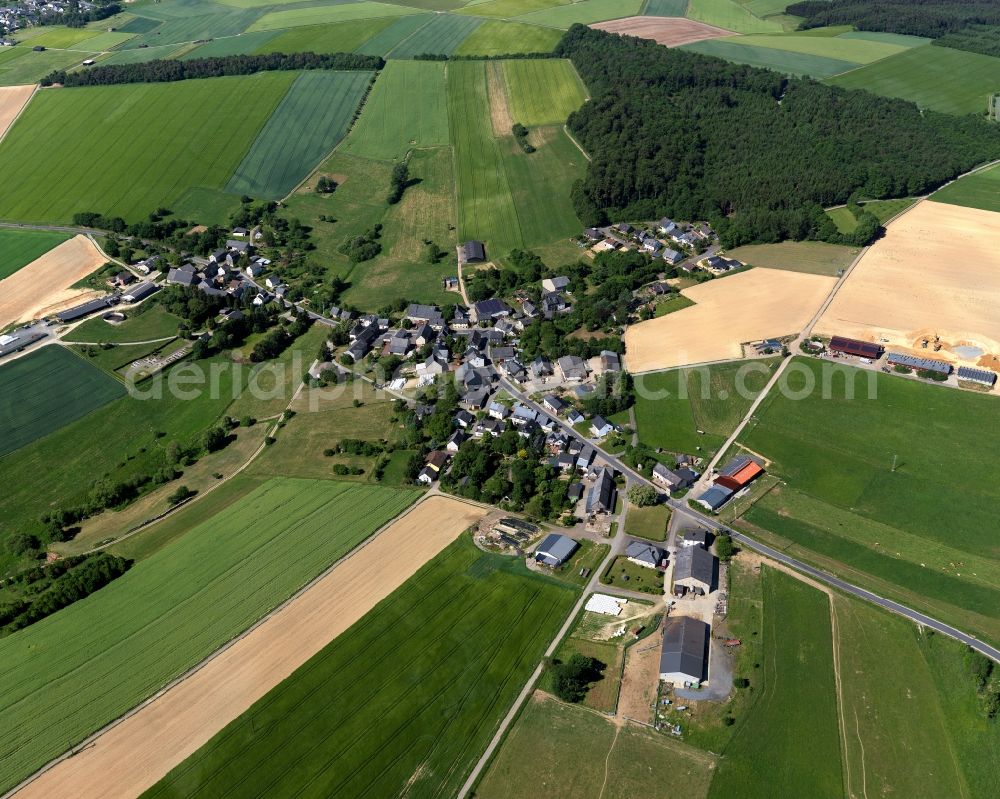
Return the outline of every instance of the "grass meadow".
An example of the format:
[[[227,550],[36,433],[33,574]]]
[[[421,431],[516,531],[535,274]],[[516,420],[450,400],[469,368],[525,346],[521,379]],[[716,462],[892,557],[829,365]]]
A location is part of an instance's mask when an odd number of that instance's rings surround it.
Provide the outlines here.
[[[261,16],[259,11],[229,9],[225,14],[202,14],[170,18],[148,33],[138,35],[128,42],[128,50],[142,45],[155,46],[187,42],[191,42],[238,35],[244,31]]]
[[[645,539],[662,542],[666,540],[668,525],[671,515],[670,508],[664,504],[645,507],[629,507],[626,517],[624,531],[626,535],[637,536]]]
[[[355,116],[359,104],[372,78],[370,72],[305,71],[298,76],[265,124],[226,186],[229,193],[267,199],[279,199],[289,193],[344,136]]]
[[[267,52],[271,52],[267,47],[268,43],[276,37],[282,34],[277,31],[263,31],[254,33],[247,33],[237,36],[229,36],[212,40],[187,51],[181,56],[181,60],[208,57],[219,57]],[[293,50],[287,49],[279,52],[293,52]],[[123,53],[135,52],[127,50]]]
[[[746,715],[738,721],[733,737],[724,749],[708,796],[766,797],[781,796],[840,797],[844,796],[836,688],[834,674],[829,599],[825,594],[781,572],[765,569],[762,573],[764,601],[763,636],[764,655],[759,673],[754,673],[757,697]]]
[[[581,0],[581,2],[557,6],[519,15],[516,20],[554,28],[567,29],[575,23],[588,24],[608,20],[638,15],[644,0]]]
[[[923,108],[954,114],[977,114],[986,112],[988,100],[1000,84],[1000,58],[945,47],[928,46],[913,48],[875,63],[829,80],[830,84],[853,89],[863,89],[877,94],[911,101]]]
[[[753,35],[726,40],[734,43],[811,55],[861,64],[867,64],[891,56],[909,49],[907,46],[876,40],[851,38],[786,35]]]
[[[13,755],[0,762],[0,786],[7,788],[84,736],[122,714],[241,632],[408,506],[417,493],[323,481],[273,480],[258,488],[225,514],[207,519],[94,595],[0,641],[0,659],[5,663],[5,680],[0,692],[0,711],[6,721],[0,733],[0,748]]]
[[[468,4],[457,13],[472,14],[483,17],[491,17],[501,19],[506,19],[558,6],[569,4],[570,0],[486,0],[486,2],[479,2]]]
[[[271,35],[254,53],[278,53],[303,52],[329,53],[354,51],[393,23],[393,18],[378,19],[345,21],[335,24],[311,26],[294,28]],[[256,34],[245,34],[251,36]]]
[[[10,276],[42,255],[70,238],[69,234],[44,231],[30,231],[11,229],[0,229],[0,280]]]
[[[642,14],[648,16],[681,17],[685,17],[688,5],[688,0],[646,0],[644,7],[642,9]]]
[[[401,160],[411,148],[445,145],[449,140],[446,80],[446,65],[437,61],[389,61],[379,76],[365,103],[360,117],[341,147],[339,151],[356,156],[386,160]]]
[[[390,24],[385,28],[373,36],[366,42],[357,48],[357,52],[364,54],[386,56],[395,47],[407,38],[429,23],[435,16],[431,14],[422,13],[408,16],[389,18]]]
[[[650,447],[706,457],[712,454],[734,430],[766,383],[777,359],[752,362],[736,362],[691,369],[678,369],[636,377],[638,390],[635,408],[637,429],[641,442]],[[743,379],[745,398],[738,389],[737,379]],[[745,376],[741,372],[742,367],[747,369]],[[663,398],[652,398],[665,393]]]
[[[0,169],[15,189],[0,197],[0,218],[42,222],[66,222],[83,209],[134,220],[161,206],[170,206],[191,186],[219,188],[225,185],[270,115],[298,75],[275,72],[245,77],[225,77],[169,83],[76,88],[42,93],[34,99],[0,145]],[[134,120],[155,117],[158,124],[138,129]],[[203,222],[223,222],[219,219],[199,219]]]
[[[98,317],[85,321],[63,337],[65,341],[72,342],[89,342],[132,343],[159,339],[176,336],[182,320],[167,311],[159,304],[151,304],[147,302],[137,310],[129,313],[126,321],[116,325],[111,324]]]
[[[743,42],[741,38],[706,40],[685,45],[679,48],[724,59],[731,62],[769,69],[788,74],[821,78],[832,77],[856,68],[861,65],[842,59],[752,45]]]
[[[689,0],[686,16],[691,19],[699,21],[741,34],[770,33],[781,33],[783,29],[780,22],[762,19],[756,16],[745,6],[734,0]]]
[[[470,34],[454,52],[458,55],[486,55],[491,56],[521,53],[550,53],[561,38],[562,34],[559,30],[510,21],[487,20]]]
[[[579,109],[586,99],[586,91],[572,64],[567,60],[535,59],[531,60],[512,60],[503,62],[503,73],[510,113],[515,122],[528,126],[551,125],[563,125],[570,113]]]
[[[190,52],[194,52],[201,49],[188,44],[171,44],[155,47],[118,50],[106,56],[100,57],[99,63],[103,65],[116,65],[142,63],[157,59],[180,58]],[[230,39],[218,40],[218,43],[229,42]],[[207,47],[217,43],[213,42],[203,46]]]
[[[48,346],[0,367],[0,458],[61,428],[125,394],[123,386],[64,347]]]
[[[995,166],[965,177],[937,191],[932,197],[934,201],[998,212],[1000,212],[1000,168]]]
[[[299,795],[324,796],[455,795],[575,600],[577,591],[531,573],[514,560],[481,552],[463,536],[289,678],[227,727],[145,795],[151,799],[237,792],[249,796]]]
[[[842,270],[847,268],[861,251],[857,248],[831,244],[823,242],[803,242],[787,241],[776,244],[747,245],[736,248],[727,252],[727,256],[754,266],[831,276],[836,276]]]
[[[269,12],[248,27],[249,31],[282,29],[362,19],[375,19],[420,14],[419,9],[368,0],[359,2],[292,8]]]
[[[67,50],[49,50],[38,52],[22,47],[4,48],[7,52],[0,53],[0,85],[9,86],[36,83],[54,70],[66,69],[79,64],[85,59],[89,57],[87,53]]]
[[[481,25],[484,20],[474,17],[466,17],[450,14],[442,14],[434,16],[428,24],[422,27],[411,36],[399,43],[389,54],[391,58],[404,59],[426,54],[443,55],[450,55],[456,51],[465,39]]]

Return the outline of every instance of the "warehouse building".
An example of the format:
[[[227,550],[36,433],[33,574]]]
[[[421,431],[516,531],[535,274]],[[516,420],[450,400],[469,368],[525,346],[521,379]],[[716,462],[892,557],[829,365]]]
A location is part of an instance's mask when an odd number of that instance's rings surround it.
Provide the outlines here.
[[[889,365],[894,366],[900,366],[915,370],[926,371],[947,375],[951,374],[952,369],[952,365],[946,362],[938,360],[922,358],[900,353],[889,353],[886,360]]]
[[[578,547],[577,541],[560,534],[550,534],[541,543],[534,554],[535,561],[556,569],[567,561]]]
[[[57,313],[56,318],[61,323],[66,323],[81,319],[89,315],[98,311],[104,310],[111,306],[110,298],[105,297],[92,300]]]
[[[709,626],[699,619],[683,616],[669,617],[665,622],[660,661],[659,673],[660,680],[671,684],[675,687],[680,688],[700,685],[706,677],[709,636]]]
[[[878,344],[838,336],[834,336],[831,340],[828,349],[833,352],[876,360],[882,356],[884,350],[882,346]]]
[[[991,371],[962,366],[957,371],[957,379],[991,387],[995,385],[997,378],[997,374]]]

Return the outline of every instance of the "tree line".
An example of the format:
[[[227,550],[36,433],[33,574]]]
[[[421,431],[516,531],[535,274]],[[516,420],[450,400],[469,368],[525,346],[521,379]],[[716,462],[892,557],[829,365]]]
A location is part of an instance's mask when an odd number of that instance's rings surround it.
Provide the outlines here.
[[[254,55],[233,55],[217,57],[197,58],[188,60],[158,59],[136,64],[101,65],[75,72],[56,70],[41,80],[42,87],[58,84],[68,87],[168,82],[235,75],[247,75],[268,71],[323,70],[381,70],[386,63],[381,57],[349,53],[318,54],[308,52],[291,54],[277,53]]]
[[[1000,24],[1000,5],[994,0],[805,0],[788,6],[785,13],[804,18],[799,29],[807,29],[838,25],[852,25],[859,30],[896,33],[936,38],[974,24]]]
[[[973,52],[989,56],[1000,57],[1000,25],[977,25],[968,26],[948,33],[932,42],[935,45]]]
[[[685,219],[708,219],[726,246],[787,239],[828,238],[838,235],[822,208],[862,197],[875,199],[922,195],[974,166],[1000,156],[1000,129],[981,118],[952,116],[921,110],[913,103],[818,83],[694,53],[660,47],[653,42],[605,33],[575,24],[557,47],[557,53],[572,60],[593,99],[568,117],[568,127],[592,157],[585,178],[573,187],[573,203],[584,224],[597,225],[621,219],[654,219],[664,215]]]

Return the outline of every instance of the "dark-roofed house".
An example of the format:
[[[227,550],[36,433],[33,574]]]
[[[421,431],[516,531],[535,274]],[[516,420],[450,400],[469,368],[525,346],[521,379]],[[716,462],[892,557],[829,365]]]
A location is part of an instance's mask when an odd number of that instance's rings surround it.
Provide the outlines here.
[[[542,403],[545,408],[553,413],[557,414],[564,410],[568,404],[558,397],[550,394],[543,397]]]
[[[536,561],[552,568],[557,568],[568,560],[578,546],[576,541],[564,535],[554,533],[547,536],[536,549],[534,555]]]
[[[438,327],[442,325],[444,321],[441,311],[435,306],[418,304],[413,303],[408,306],[405,312],[405,317],[414,324],[426,323],[434,327]]]
[[[557,362],[558,367],[565,381],[578,381],[586,379],[588,373],[586,364],[584,360],[578,356],[572,355],[566,355],[559,358]]]
[[[832,352],[836,352],[844,354],[873,359],[878,359],[884,351],[882,346],[878,344],[838,336],[834,336],[831,340],[828,349]]]
[[[681,586],[690,591],[705,594],[710,592],[714,581],[715,565],[715,557],[707,550],[699,546],[682,547],[677,550],[673,574],[675,588]]]
[[[482,321],[489,321],[509,315],[512,310],[502,300],[495,298],[485,300],[473,303],[470,309],[470,317],[473,323],[477,324]]]
[[[688,488],[692,485],[696,477],[687,469],[683,475],[680,471],[673,471],[660,463],[656,463],[653,468],[652,473],[652,478],[653,482],[670,491],[676,491]]]
[[[194,269],[191,265],[185,265],[180,267],[170,269],[166,279],[168,283],[189,286],[195,286],[200,280]]]
[[[601,469],[597,476],[594,484],[591,488],[587,498],[586,509],[587,514],[610,513],[614,511],[617,498],[617,489],[612,472],[606,467]]]
[[[601,416],[597,414],[593,419],[590,427],[590,431],[593,437],[598,438],[602,438],[612,433],[615,429],[614,425],[609,422]]]
[[[676,687],[697,686],[705,679],[706,673],[707,651],[709,639],[709,626],[699,619],[687,616],[669,617],[665,622],[660,660],[659,679]]]
[[[638,541],[631,541],[625,549],[625,555],[628,560],[642,566],[655,569],[660,567],[667,557],[666,551],[652,544]]]
[[[680,543],[680,547],[686,547],[699,546],[706,549],[708,545],[708,532],[702,529],[692,529],[686,531]]]
[[[959,380],[967,381],[991,387],[997,382],[997,374],[991,371],[962,366],[958,368],[957,375]]]
[[[461,245],[463,263],[471,263],[484,262],[486,259],[485,247],[484,243],[480,241],[470,240]]]

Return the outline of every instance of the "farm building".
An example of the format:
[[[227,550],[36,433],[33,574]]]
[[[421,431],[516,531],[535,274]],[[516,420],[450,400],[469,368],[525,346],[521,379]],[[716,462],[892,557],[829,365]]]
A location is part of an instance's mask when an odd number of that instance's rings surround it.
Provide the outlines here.
[[[707,652],[709,639],[709,626],[699,619],[685,616],[668,618],[665,622],[660,660],[659,679],[678,687],[699,686],[706,675]]]
[[[0,357],[16,352],[41,339],[48,335],[43,332],[34,331],[29,333],[21,333],[14,335],[0,335]]]
[[[690,487],[698,476],[694,473],[687,469],[672,470],[660,463],[654,465],[652,472],[652,478],[653,482],[665,488],[669,491],[682,490]]]
[[[612,513],[615,508],[617,497],[617,490],[611,470],[607,468],[602,468],[588,494],[586,508],[587,514],[602,513]]]
[[[715,556],[701,546],[679,547],[676,556],[674,571],[674,582],[675,592],[678,587],[682,587],[687,590],[705,594],[710,592],[713,584],[715,569]]]
[[[715,484],[694,500],[703,506],[707,509],[713,512],[717,511],[730,499],[734,492],[732,489],[721,485]]]
[[[602,594],[593,594],[588,600],[585,606],[585,610],[606,615],[617,616],[621,613],[623,606],[628,603],[628,599]]]
[[[900,353],[889,353],[886,360],[889,365],[894,366],[899,366],[922,371],[928,371],[947,375],[951,373],[952,369],[951,364],[939,360],[922,358]]]
[[[557,360],[557,364],[564,381],[578,381],[586,379],[588,372],[586,362],[578,356],[572,355],[566,355],[561,357]]]
[[[535,561],[556,569],[568,560],[578,546],[576,541],[566,536],[554,533],[546,537],[537,548],[534,554]]]
[[[501,300],[496,298],[475,302],[470,309],[470,315],[473,322],[478,323],[482,321],[489,321],[509,315],[512,309]]]
[[[884,350],[882,346],[878,344],[837,336],[833,336],[828,347],[830,351],[844,354],[873,359],[878,359],[882,355]]]
[[[958,379],[992,387],[996,383],[997,377],[996,373],[991,371],[971,368],[962,366],[957,371]]]
[[[89,301],[57,313],[56,317],[59,322],[66,323],[80,319],[98,311],[100,311],[110,307],[111,303],[110,298],[104,297]]]
[[[699,546],[706,549],[708,545],[708,532],[702,529],[692,529],[685,532],[683,538],[680,543],[680,547],[688,547]]]
[[[562,291],[567,288],[570,282],[569,278],[562,276],[556,276],[558,277],[546,278],[541,281],[542,290],[546,292],[557,292]]]
[[[159,290],[159,286],[150,282],[144,282],[135,286],[127,292],[122,295],[123,302],[137,302],[142,300]]]
[[[486,260],[485,246],[481,241],[466,241],[461,247],[462,253],[462,259],[464,263],[480,263]]]
[[[764,473],[763,467],[748,455],[738,455],[731,459],[720,471],[719,476],[714,483],[718,486],[723,486],[735,492],[740,490]]]
[[[625,549],[625,555],[628,560],[636,564],[650,568],[658,568],[667,558],[667,553],[658,547],[644,542],[636,541],[631,541]]]

